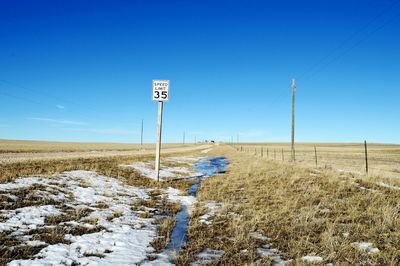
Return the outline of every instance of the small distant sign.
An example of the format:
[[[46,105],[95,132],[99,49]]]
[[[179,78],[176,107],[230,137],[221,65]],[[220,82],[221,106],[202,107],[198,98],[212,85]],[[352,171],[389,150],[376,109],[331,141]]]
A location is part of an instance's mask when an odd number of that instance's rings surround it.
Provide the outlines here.
[[[152,86],[153,90],[152,97],[153,101],[168,101],[169,99],[169,80],[153,80]]]

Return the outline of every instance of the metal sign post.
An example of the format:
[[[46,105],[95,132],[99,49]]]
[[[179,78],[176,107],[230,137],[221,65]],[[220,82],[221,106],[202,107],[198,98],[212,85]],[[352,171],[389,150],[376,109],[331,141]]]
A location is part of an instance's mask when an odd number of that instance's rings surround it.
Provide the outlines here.
[[[162,134],[162,118],[163,106],[163,102],[169,100],[169,80],[153,80],[152,85],[152,97],[153,101],[158,101],[158,120],[157,139],[156,148],[155,169],[157,177],[157,181],[159,181],[160,161],[161,144]]]

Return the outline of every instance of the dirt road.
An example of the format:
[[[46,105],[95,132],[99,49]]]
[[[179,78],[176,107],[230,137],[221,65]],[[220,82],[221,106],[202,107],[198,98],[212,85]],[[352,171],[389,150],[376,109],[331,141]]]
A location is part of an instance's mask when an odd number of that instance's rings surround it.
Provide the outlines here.
[[[142,155],[150,155],[155,153],[154,149],[145,149],[143,150],[136,150],[120,151],[116,150],[100,151],[76,152],[49,152],[27,153],[6,153],[0,154],[0,164],[38,160],[60,159],[83,158],[91,158],[102,157],[119,156]],[[165,148],[161,150],[161,154],[186,152],[209,149],[214,145],[196,145],[194,146],[181,147],[169,148]]]

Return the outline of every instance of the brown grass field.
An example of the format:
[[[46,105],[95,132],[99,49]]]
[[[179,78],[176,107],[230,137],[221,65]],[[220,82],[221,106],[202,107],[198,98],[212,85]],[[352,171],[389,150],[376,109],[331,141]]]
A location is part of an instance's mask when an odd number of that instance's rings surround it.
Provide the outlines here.
[[[119,143],[100,143],[92,142],[94,143],[82,142],[62,142],[40,141],[9,140],[0,140],[0,153],[9,153],[32,152],[72,152],[95,151],[124,151],[137,150],[142,148],[146,149],[150,149],[155,148],[155,144],[143,144],[143,147],[139,144]],[[185,146],[182,144],[165,144],[163,145],[168,148],[179,147]]]
[[[280,251],[279,255],[290,261],[291,265],[305,265],[301,258],[307,255],[317,255],[323,257],[323,262],[315,264],[324,265],[331,263],[335,265],[400,265],[400,179],[396,178],[360,176],[323,167],[319,168],[276,161],[248,153],[238,152],[235,148],[226,146],[214,149],[212,155],[227,156],[231,162],[231,166],[226,174],[211,177],[202,183],[198,196],[200,203],[192,215],[189,231],[189,243],[177,260],[179,265],[187,265],[192,261],[195,254],[207,247],[226,251],[217,264],[222,265],[250,265],[256,262],[260,265],[272,265],[270,258],[260,258],[257,253],[257,249],[264,245],[270,245]],[[223,202],[223,207],[215,217],[211,226],[207,226],[199,222],[198,217],[205,212],[201,202],[211,201]],[[358,242],[369,242],[379,249],[380,253],[372,254],[359,250],[354,245]],[[251,233],[258,233],[271,239],[266,241],[252,238]]]
[[[142,146],[138,144],[108,143],[79,143],[57,142],[29,141],[14,141],[4,140],[0,142],[0,165],[5,164],[29,161],[61,160],[70,159],[104,158],[126,156],[132,156],[137,157],[155,154],[155,144],[145,144]],[[197,150],[212,146],[205,144],[167,144],[162,145],[161,153],[165,154]]]
[[[226,173],[207,178],[201,185],[198,194],[198,202],[192,212],[189,227],[189,241],[176,258],[176,265],[188,265],[196,260],[196,255],[206,248],[225,251],[223,256],[210,265],[272,265],[272,257],[261,257],[257,250],[262,247],[269,246],[278,250],[278,254],[292,265],[311,265],[302,260],[302,256],[313,255],[322,257],[324,261],[313,265],[400,265],[400,145],[369,144],[370,170],[368,177],[364,171],[364,149],[362,144],[341,144],[311,143],[296,145],[296,164],[290,161],[290,146],[284,143],[242,144],[232,145],[215,145],[212,151],[205,155],[198,151],[207,147],[173,147],[163,156],[226,156],[231,164]],[[12,161],[0,165],[0,182],[10,181],[19,176],[52,174],[70,170],[90,170],[125,181],[129,185],[161,189],[171,186],[186,192],[191,183],[188,179],[160,183],[143,177],[133,170],[119,167],[123,163],[153,159],[153,154],[137,154],[121,155],[97,157]],[[170,217],[160,222],[158,233],[163,241],[156,240],[152,245],[157,250],[162,250],[168,240],[174,224],[174,218]],[[223,205],[211,219],[210,226],[200,222],[200,217],[208,211],[204,204],[210,201],[215,201]],[[379,249],[379,253],[368,253],[357,248],[354,243],[367,242]],[[57,232],[38,232],[38,237],[54,238],[53,242],[64,241]],[[30,250],[14,250],[12,255],[28,257],[36,253]],[[41,149],[31,146],[31,150],[59,152],[55,147],[48,147],[44,143]],[[156,192],[144,206],[153,206],[159,199]],[[12,239],[5,235],[0,235],[0,241],[12,246]],[[178,206],[165,205],[169,213],[176,213]],[[319,153],[319,165],[315,166],[314,145]],[[259,234],[268,238],[262,239],[254,238],[253,234]],[[17,151],[10,149],[5,154]],[[99,144],[97,148],[106,147]]]
[[[305,166],[316,167],[314,146],[317,151],[317,167],[332,168],[344,172],[352,172],[358,174],[366,174],[366,168],[364,143],[295,143],[295,150],[296,162]],[[369,172],[370,175],[375,176],[400,177],[400,145],[396,144],[380,144],[372,143],[367,145]],[[291,161],[291,147],[290,143],[240,143],[234,145],[235,148],[240,149],[247,153],[261,155],[261,149],[263,149],[263,156],[270,159],[287,162]]]

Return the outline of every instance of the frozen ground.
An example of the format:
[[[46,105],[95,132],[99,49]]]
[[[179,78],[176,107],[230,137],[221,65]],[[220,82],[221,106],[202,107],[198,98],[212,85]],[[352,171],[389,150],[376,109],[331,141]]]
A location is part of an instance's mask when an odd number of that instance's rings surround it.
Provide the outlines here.
[[[209,210],[206,213],[199,217],[199,221],[202,223],[209,225],[213,224],[212,223],[211,219],[213,218],[220,209],[222,206],[222,204],[214,201],[203,202],[204,206]]]
[[[377,248],[373,247],[374,245],[373,243],[363,242],[355,242],[351,244],[353,245],[352,246],[360,250],[371,254],[374,253],[378,253],[381,251]]]
[[[161,164],[159,176],[161,181],[173,179],[194,178],[204,175],[193,168],[193,163],[203,158],[200,157],[172,157],[166,159],[166,162]],[[154,161],[149,161],[145,162],[136,162],[129,164],[121,165],[121,167],[125,167],[132,168],[139,172],[143,176],[148,178],[157,180],[157,176],[154,167]]]
[[[0,232],[7,235],[22,247],[41,247],[41,251],[30,259],[23,259],[11,261],[8,265],[72,265],[76,264],[87,265],[132,265],[146,261],[148,254],[155,251],[150,245],[156,235],[156,227],[155,222],[157,215],[143,215],[143,213],[157,214],[158,210],[143,206],[139,208],[133,207],[142,201],[149,199],[150,189],[138,188],[126,185],[118,180],[86,171],[73,171],[48,177],[32,177],[20,178],[10,183],[0,184],[0,195],[2,199],[7,198],[5,209],[0,211]],[[193,202],[195,198],[179,195],[180,191],[173,189],[164,191],[171,201],[180,201],[189,207]],[[47,232],[51,232],[61,234],[59,243],[47,243],[54,242],[54,236],[47,239],[42,237]],[[31,200],[26,202],[21,196]],[[25,206],[21,206],[20,202],[25,202]],[[14,245],[7,248],[15,248]]]

